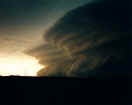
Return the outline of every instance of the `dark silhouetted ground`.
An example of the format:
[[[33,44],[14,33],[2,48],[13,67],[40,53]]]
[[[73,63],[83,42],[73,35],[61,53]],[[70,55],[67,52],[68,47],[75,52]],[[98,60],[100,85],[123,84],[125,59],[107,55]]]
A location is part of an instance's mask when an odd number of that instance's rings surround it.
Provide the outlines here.
[[[78,105],[89,104],[93,104],[98,103],[95,105],[102,104],[119,104],[123,103],[123,104],[127,105],[127,103],[131,103],[132,96],[131,95],[132,91],[131,90],[131,75],[125,74],[121,73],[123,74],[117,75],[116,74],[111,77],[109,77],[105,75],[107,77],[100,77],[83,79],[75,78],[53,78],[55,77],[49,78],[45,77],[41,78],[31,77],[18,77],[14,76],[6,77],[0,77],[0,105],[10,104],[13,105],[15,104],[20,105],[30,105],[34,104],[37,105],[42,104],[44,105],[49,104],[56,105],[54,104],[61,105],[65,104],[70,105],[75,105],[80,104]]]

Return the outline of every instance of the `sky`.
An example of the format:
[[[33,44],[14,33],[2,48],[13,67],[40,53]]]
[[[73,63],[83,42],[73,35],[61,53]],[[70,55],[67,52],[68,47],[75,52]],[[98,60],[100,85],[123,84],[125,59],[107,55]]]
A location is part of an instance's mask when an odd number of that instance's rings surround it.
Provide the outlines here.
[[[68,11],[81,5],[83,5],[90,1],[91,0],[0,0],[0,43],[1,41],[0,48],[0,56],[16,55],[22,53],[23,53],[24,50],[29,49],[36,46],[41,45],[39,44],[43,43],[43,39],[42,37],[46,29],[51,25],[58,19]]]
[[[5,76],[12,75],[31,76],[35,76],[37,72],[40,68],[44,68],[44,65],[39,65],[39,60],[32,56],[25,53],[25,52],[38,46],[40,46],[44,44],[45,43],[44,38],[45,31],[67,12],[74,8],[78,7],[87,3],[91,1],[92,0],[0,0],[0,51],[0,75]]]
[[[29,67],[32,70],[34,70],[34,67],[38,69],[42,67],[42,66],[37,64],[41,64],[41,59],[37,58],[30,58],[31,55],[25,55],[28,54],[24,51],[30,51],[30,49],[33,49],[38,47],[39,46],[43,46],[45,42],[44,38],[44,34],[46,37],[46,33],[45,33],[47,29],[53,29],[49,27],[55,24],[54,23],[62,17],[66,17],[66,20],[68,20],[67,15],[64,16],[67,12],[72,10],[73,9],[78,7],[84,5],[90,2],[97,1],[95,0],[0,0],[0,53],[0,73],[1,75],[1,70],[7,71],[5,69],[10,70],[17,70],[21,67],[24,72],[25,75],[25,68],[24,68],[26,65],[26,71]],[[112,0],[115,5],[113,5],[120,12],[113,10],[114,9],[110,10],[108,5],[100,10],[104,10],[100,12],[97,11],[101,8],[97,9],[96,22],[94,20],[92,21],[96,23],[98,21],[105,26],[108,25],[110,28],[114,23],[117,29],[121,30],[119,29],[123,28],[122,33],[124,29],[127,30],[127,28],[125,24],[129,17],[127,13],[123,8],[127,8],[123,6],[128,3],[123,0]],[[74,22],[75,20],[78,24],[79,22],[78,20],[84,20],[80,22],[83,22],[86,19],[87,22],[87,18],[83,18],[85,17],[87,12],[86,8],[84,8],[83,13],[82,11],[79,15],[77,12],[77,16],[73,13],[76,16],[71,16],[71,23],[68,24],[72,26],[66,26],[67,22],[64,21],[64,25],[63,23],[61,27],[58,27],[59,32],[62,31],[63,25],[66,27],[66,32],[73,29],[74,30],[77,26],[73,26],[71,25],[75,25]],[[40,57],[43,59],[47,58],[44,56],[45,57]],[[36,73],[36,70],[35,72],[33,71],[32,74]],[[46,67],[43,63],[44,69]],[[118,9],[117,6],[122,8]],[[55,56],[54,54],[52,58],[56,57]],[[54,32],[52,36],[56,34]],[[119,1],[120,3],[122,5],[119,5]],[[81,18],[81,15],[83,19],[79,19]],[[122,24],[123,22],[123,26],[119,24]],[[29,62],[27,67],[27,62]],[[17,71],[12,71],[13,73]],[[106,5],[109,2],[107,1]],[[88,17],[88,21],[90,22],[89,19]],[[103,20],[98,20],[98,19],[102,19]],[[115,1],[117,1],[116,4],[115,3]],[[80,14],[84,13],[84,15]],[[116,15],[115,17],[112,15]],[[78,16],[80,17],[78,18],[76,17]],[[78,26],[81,27],[80,24]],[[121,21],[124,20],[126,21]],[[113,22],[112,24],[110,23]],[[56,32],[56,27],[55,30]]]

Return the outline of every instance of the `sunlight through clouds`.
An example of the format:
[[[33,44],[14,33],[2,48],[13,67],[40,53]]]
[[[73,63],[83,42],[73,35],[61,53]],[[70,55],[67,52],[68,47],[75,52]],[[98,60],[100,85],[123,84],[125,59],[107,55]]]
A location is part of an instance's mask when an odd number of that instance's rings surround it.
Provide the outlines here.
[[[18,56],[14,56],[0,57],[0,75],[5,76],[13,75],[26,76],[36,76],[38,71],[43,68],[45,67],[41,65],[37,62],[39,61],[33,57],[29,56],[22,54],[24,55]]]

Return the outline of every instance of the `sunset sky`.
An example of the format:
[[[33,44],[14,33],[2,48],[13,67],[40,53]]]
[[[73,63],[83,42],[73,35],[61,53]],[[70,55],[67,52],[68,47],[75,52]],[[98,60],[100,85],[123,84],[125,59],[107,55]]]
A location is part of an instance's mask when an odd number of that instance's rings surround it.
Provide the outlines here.
[[[0,43],[1,41],[0,48],[0,63],[4,61],[1,61],[1,59],[5,58],[6,60],[8,56],[8,62],[13,61],[13,59],[15,59],[19,61],[25,61],[21,58],[25,56],[23,52],[26,50],[31,49],[31,48],[42,44],[43,42],[44,44],[43,39],[42,37],[46,29],[51,25],[64,14],[70,10],[79,6],[82,5],[87,4],[85,3],[90,2],[90,0],[0,0]],[[27,61],[29,59],[31,59],[27,57]],[[1,71],[1,67],[0,65],[0,69]]]
[[[4,53],[12,53],[21,51],[28,47],[34,46],[40,43],[42,39],[41,35],[42,36],[45,30],[48,26],[52,24],[60,17],[65,13],[71,9],[84,4],[88,2],[88,0],[27,0],[2,0],[0,2],[0,26],[0,40],[2,43],[0,46],[1,54]]]

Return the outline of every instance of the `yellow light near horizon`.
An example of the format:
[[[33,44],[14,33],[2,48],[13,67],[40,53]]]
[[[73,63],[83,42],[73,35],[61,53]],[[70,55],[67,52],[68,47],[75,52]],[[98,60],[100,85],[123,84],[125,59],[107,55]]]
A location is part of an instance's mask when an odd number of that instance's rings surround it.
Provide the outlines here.
[[[23,56],[14,56],[0,57],[0,75],[3,76],[15,75],[18,76],[37,76],[37,72],[41,69],[45,67],[44,66],[39,64],[37,59],[36,59],[33,57],[25,55],[21,55]]]

